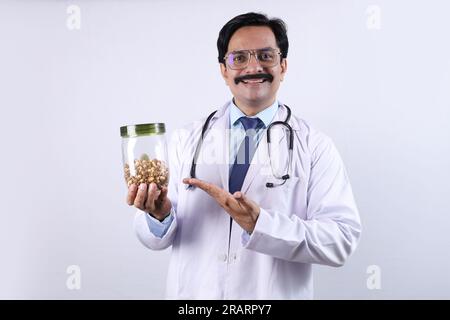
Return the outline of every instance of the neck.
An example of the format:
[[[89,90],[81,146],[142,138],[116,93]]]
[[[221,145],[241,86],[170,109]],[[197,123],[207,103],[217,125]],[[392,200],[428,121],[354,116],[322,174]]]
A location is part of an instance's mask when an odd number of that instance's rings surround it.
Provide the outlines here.
[[[274,97],[271,101],[269,100],[268,100],[262,103],[261,102],[252,104],[253,103],[246,103],[239,100],[233,97],[233,101],[238,108],[247,116],[253,116],[257,114],[263,110],[269,107],[275,102],[275,98]]]

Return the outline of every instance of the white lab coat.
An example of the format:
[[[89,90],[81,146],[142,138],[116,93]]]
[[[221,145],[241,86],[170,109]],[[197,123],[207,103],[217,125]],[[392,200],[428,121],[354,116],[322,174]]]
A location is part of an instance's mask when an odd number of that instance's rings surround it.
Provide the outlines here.
[[[151,234],[144,212],[138,211],[135,218],[135,231],[140,241],[148,248],[158,250],[173,247],[168,273],[166,297],[172,299],[313,299],[312,263],[341,267],[356,248],[361,231],[360,220],[348,177],[342,161],[332,142],[328,137],[312,128],[304,121],[292,115],[289,123],[294,131],[293,161],[290,179],[282,186],[268,189],[265,182],[279,182],[270,173],[266,137],[264,132],[242,187],[242,191],[262,208],[254,230],[250,237],[245,238],[243,230],[234,220],[229,247],[229,215],[202,189],[187,190],[181,179],[189,176],[193,156],[204,120],[189,125],[184,133],[175,135],[175,143],[171,153],[169,194],[175,213],[173,222],[165,235],[161,239]],[[199,158],[197,177],[227,190],[229,170],[228,157],[229,136],[227,131],[229,118],[229,109],[226,103],[212,119]],[[277,112],[274,121],[286,119],[286,109],[282,106]],[[286,138],[278,138],[280,146],[284,146]],[[212,156],[222,161],[210,161]],[[279,151],[279,156],[288,156]]]

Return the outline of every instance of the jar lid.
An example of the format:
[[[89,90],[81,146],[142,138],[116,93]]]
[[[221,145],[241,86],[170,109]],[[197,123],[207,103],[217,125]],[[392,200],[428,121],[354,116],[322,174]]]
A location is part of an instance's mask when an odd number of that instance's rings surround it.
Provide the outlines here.
[[[142,124],[130,125],[120,127],[120,131],[121,137],[132,137],[152,135],[160,135],[165,133],[165,124],[163,123],[150,123],[146,124]]]

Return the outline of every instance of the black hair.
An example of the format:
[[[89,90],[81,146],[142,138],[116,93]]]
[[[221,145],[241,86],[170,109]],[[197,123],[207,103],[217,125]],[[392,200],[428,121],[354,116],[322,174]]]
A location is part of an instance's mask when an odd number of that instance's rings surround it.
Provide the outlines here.
[[[226,23],[221,30],[217,41],[218,55],[218,59],[219,63],[224,63],[224,57],[227,52],[229,42],[232,36],[239,28],[249,26],[265,26],[270,27],[275,36],[277,44],[280,49],[282,58],[287,58],[289,44],[287,34],[287,27],[284,21],[278,18],[269,19],[265,14],[251,12],[242,14],[235,17]]]

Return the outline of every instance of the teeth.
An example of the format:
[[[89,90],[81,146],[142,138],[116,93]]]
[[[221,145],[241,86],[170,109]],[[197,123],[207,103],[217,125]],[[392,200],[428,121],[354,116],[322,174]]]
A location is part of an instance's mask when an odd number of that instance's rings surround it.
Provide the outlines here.
[[[247,83],[260,83],[264,82],[265,79],[248,79],[250,80],[245,80],[242,82]]]

